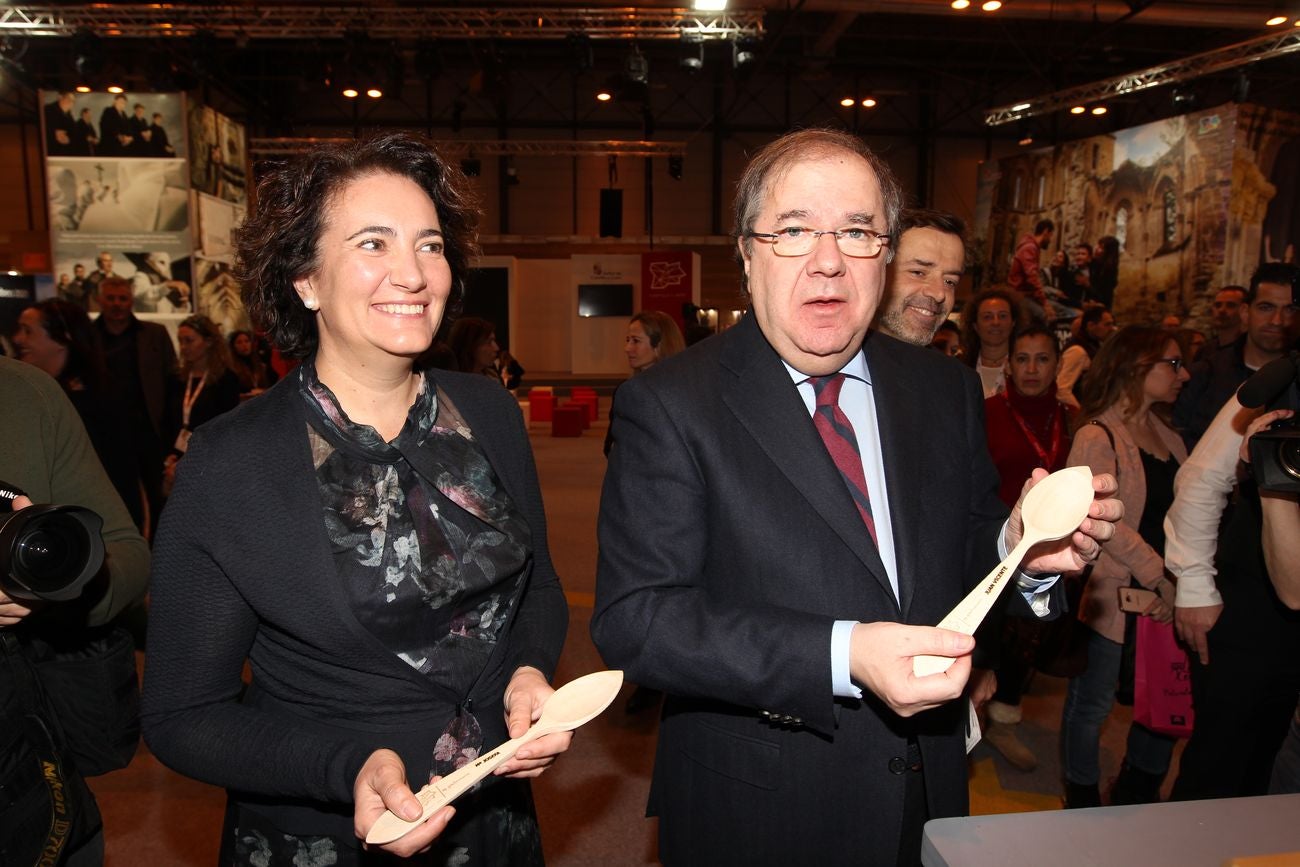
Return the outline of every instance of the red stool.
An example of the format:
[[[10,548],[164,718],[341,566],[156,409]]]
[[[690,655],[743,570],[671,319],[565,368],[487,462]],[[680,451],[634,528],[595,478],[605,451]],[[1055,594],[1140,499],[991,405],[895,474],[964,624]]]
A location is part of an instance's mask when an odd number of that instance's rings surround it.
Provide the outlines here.
[[[552,420],[554,405],[554,395],[549,392],[540,392],[533,390],[528,394],[530,417],[530,423],[547,422]]]
[[[594,392],[589,394],[584,393],[578,394],[576,390],[572,396],[571,403],[582,406],[587,413],[588,424],[594,422],[598,417],[598,397]]]
[[[552,418],[552,427],[551,436],[556,437],[581,437],[585,426],[586,414],[585,408],[571,404],[553,407]]]

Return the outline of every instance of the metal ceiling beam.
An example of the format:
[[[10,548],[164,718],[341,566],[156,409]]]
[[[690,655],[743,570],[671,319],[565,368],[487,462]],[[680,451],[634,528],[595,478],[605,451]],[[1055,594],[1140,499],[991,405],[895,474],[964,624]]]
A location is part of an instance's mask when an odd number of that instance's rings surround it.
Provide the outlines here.
[[[556,156],[560,157],[601,156],[657,157],[686,156],[687,143],[683,141],[625,141],[505,140],[456,140],[444,139],[437,142],[438,151],[447,156]],[[250,154],[261,157],[290,156],[305,152],[317,146],[350,142],[349,138],[251,138],[249,144]]]
[[[373,38],[558,40],[579,32],[593,39],[684,40],[730,40],[762,37],[763,11],[703,12],[680,8],[617,7],[613,8],[444,8],[367,6],[355,3],[293,6],[255,5],[250,6],[181,4],[55,6],[18,5],[0,7],[0,33],[38,37],[67,37],[84,28],[104,37],[143,38],[189,37],[201,32],[232,39],[313,40],[342,37],[350,31],[363,31]]]
[[[1290,27],[1287,32],[1275,33],[1219,49],[1092,83],[1058,91],[988,110],[985,117],[985,125],[997,126],[1079,105],[1083,105],[1156,87],[1184,82],[1222,71],[1285,55],[1300,50],[1300,28]]]

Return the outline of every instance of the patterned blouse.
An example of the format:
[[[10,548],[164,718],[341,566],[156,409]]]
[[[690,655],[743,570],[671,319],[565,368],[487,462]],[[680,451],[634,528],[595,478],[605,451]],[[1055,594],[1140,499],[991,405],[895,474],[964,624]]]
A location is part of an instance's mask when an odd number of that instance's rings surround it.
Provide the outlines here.
[[[359,622],[405,663],[418,671],[460,709],[433,745],[433,774],[445,775],[478,757],[483,747],[482,733],[467,701],[508,621],[531,555],[531,531],[502,485],[469,428],[447,396],[426,375],[398,437],[386,443],[374,428],[351,421],[309,360],[298,368],[301,394],[308,409],[309,437],[326,527],[339,580]],[[540,841],[530,803],[505,787],[495,787],[479,817],[486,822],[489,852],[461,846],[444,853],[428,852],[431,863],[540,863]],[[278,856],[313,865],[349,864],[357,851],[328,838],[300,838],[274,833],[246,814],[236,822],[234,862],[242,864],[278,863]]]

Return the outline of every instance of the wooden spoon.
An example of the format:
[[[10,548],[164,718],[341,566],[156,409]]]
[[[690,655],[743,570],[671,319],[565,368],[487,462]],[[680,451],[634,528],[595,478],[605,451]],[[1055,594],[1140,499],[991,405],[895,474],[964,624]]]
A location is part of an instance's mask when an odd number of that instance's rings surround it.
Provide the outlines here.
[[[397,840],[426,820],[437,810],[453,801],[514,755],[524,745],[545,735],[575,729],[599,715],[616,697],[623,683],[623,671],[611,670],[589,674],[567,683],[551,695],[544,705],[540,717],[523,735],[505,742],[449,775],[422,788],[416,795],[423,808],[421,818],[408,822],[390,811],[386,812],[374,823],[366,837],[366,843],[380,845]]]
[[[1006,583],[1006,579],[1020,564],[1030,547],[1042,542],[1061,539],[1073,533],[1087,516],[1088,509],[1094,499],[1091,470],[1084,465],[1063,469],[1051,474],[1030,489],[1022,504],[1021,515],[1024,531],[1019,543],[998,566],[959,603],[937,626],[972,636],[992,607]],[[951,657],[919,655],[914,658],[914,673],[917,677],[945,672],[955,662]]]

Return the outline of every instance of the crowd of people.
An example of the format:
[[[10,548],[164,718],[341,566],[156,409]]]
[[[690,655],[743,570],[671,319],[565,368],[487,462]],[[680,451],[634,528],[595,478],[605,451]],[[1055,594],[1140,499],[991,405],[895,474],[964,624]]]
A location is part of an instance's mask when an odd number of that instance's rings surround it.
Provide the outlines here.
[[[164,114],[156,111],[151,113],[143,103],[136,102],[128,111],[128,100],[125,94],[116,94],[111,103],[101,111],[97,127],[90,107],[76,108],[76,93],[60,90],[54,100],[44,106],[46,151],[49,156],[89,156],[170,158],[176,156],[176,149],[164,124]]]
[[[923,823],[968,812],[965,701],[987,708],[987,742],[1023,771],[1039,759],[1018,735],[1023,697],[1050,633],[1075,633],[1082,651],[1070,676],[1060,729],[1066,807],[1158,801],[1175,739],[1134,721],[1118,780],[1103,786],[1098,733],[1125,681],[1123,660],[1138,616],[1174,629],[1189,650],[1196,721],[1172,791],[1179,799],[1300,791],[1300,577],[1296,576],[1297,504],[1240,472],[1251,436],[1288,413],[1249,411],[1233,395],[1252,373],[1294,347],[1300,327],[1297,268],[1272,262],[1215,296],[1215,333],[1200,347],[1175,323],[1115,323],[1115,239],[1065,249],[1054,299],[1039,264],[1055,228],[1046,220],[1017,247],[1009,285],[979,291],[950,323],[967,258],[963,221],[939,211],[902,208],[902,188],[881,158],[849,133],[810,129],[780,137],[757,153],[739,181],[732,230],[750,311],[736,326],[688,348],[672,316],[644,310],[629,321],[623,347],[632,373],[611,405],[591,635],[605,662],[639,685],[629,712],[662,705],[649,814],[659,817],[659,857],[666,863],[919,863]],[[98,319],[67,299],[44,300],[23,312],[15,342],[24,365],[0,364],[0,387],[84,422],[66,448],[99,455],[92,481],[115,542],[103,587],[123,589],[82,621],[98,629],[143,594],[139,549],[153,543],[142,720],[152,753],[179,773],[228,789],[221,864],[370,863],[382,855],[458,864],[541,864],[541,840],[528,784],[571,746],[567,732],[530,742],[481,786],[395,841],[367,850],[360,842],[383,813],[420,817],[415,791],[528,729],[540,716],[567,632],[568,609],[548,549],[544,510],[527,431],[512,393],[524,374],[485,319],[457,316],[475,249],[477,210],[463,176],[420,137],[395,133],[319,148],[268,172],[236,241],[238,277],[256,330],[226,334],[204,315],[180,323],[178,356],[164,327],[135,317],[131,283],[108,271],[93,287]],[[975,636],[934,627],[1024,533],[1023,498],[1054,469],[1090,466],[1095,497],[1072,534],[1030,547],[991,621]],[[13,474],[35,494],[78,499],[76,479],[37,483],[64,464],[37,448],[14,449],[0,437],[0,479]],[[0,593],[0,629],[37,630],[48,612]],[[92,863],[104,843],[92,826],[67,851]],[[1126,617],[1118,596],[1131,587],[1152,592],[1143,610]],[[917,656],[951,657],[944,673],[915,677]],[[1046,322],[1075,322],[1065,346]]]

